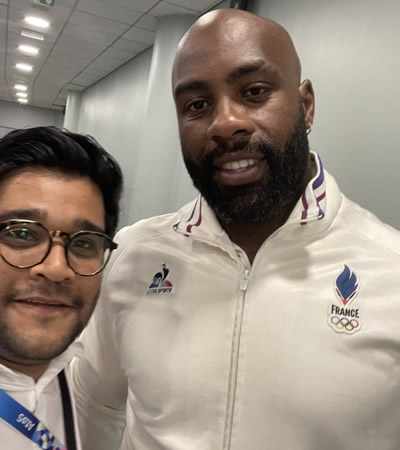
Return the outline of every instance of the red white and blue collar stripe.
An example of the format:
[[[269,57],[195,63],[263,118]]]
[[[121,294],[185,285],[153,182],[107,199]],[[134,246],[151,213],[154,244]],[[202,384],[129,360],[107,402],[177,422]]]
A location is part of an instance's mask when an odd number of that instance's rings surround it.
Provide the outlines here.
[[[317,217],[319,221],[325,217],[326,201],[326,186],[324,169],[320,157],[315,153],[311,153],[314,157],[317,170],[317,174],[311,181],[306,188],[305,192],[302,195],[300,200],[302,205],[301,218],[301,224],[307,224],[307,219]]]

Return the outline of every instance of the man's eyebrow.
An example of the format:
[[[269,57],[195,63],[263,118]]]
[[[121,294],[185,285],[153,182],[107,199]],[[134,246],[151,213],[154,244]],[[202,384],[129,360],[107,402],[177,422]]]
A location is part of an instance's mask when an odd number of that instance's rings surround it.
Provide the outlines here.
[[[104,228],[100,227],[92,222],[88,220],[84,219],[78,219],[74,221],[74,226],[82,230],[89,231],[95,231],[105,233],[105,232]]]
[[[13,209],[0,214],[0,222],[7,221],[13,219],[25,219],[29,220],[42,221],[46,219],[48,215],[46,211],[41,209]]]
[[[265,64],[265,60],[263,59],[259,59],[255,61],[238,67],[234,69],[227,75],[226,80],[229,84],[235,81],[241,77],[250,73],[255,72],[261,69]]]
[[[175,98],[187,92],[196,91],[202,89],[204,89],[208,87],[208,83],[204,81],[198,80],[194,80],[192,81],[178,83],[174,90],[174,94]]]
[[[46,221],[48,217],[47,211],[40,209],[15,209],[13,210],[9,210],[5,212],[0,214],[0,222],[5,222],[9,220],[15,219],[19,219],[32,220],[42,223]],[[77,230],[96,231],[104,233],[104,228],[101,227],[86,219],[76,219],[73,223],[73,225]]]
[[[273,67],[266,63],[265,59],[258,59],[252,62],[238,67],[233,69],[226,77],[226,82],[231,83],[235,81],[239,78],[249,73],[255,72],[259,70],[264,67],[269,67],[273,72]],[[174,90],[174,94],[175,98],[176,98],[185,93],[188,92],[200,90],[209,87],[209,83],[205,81],[199,80],[193,80],[191,81],[178,83]]]

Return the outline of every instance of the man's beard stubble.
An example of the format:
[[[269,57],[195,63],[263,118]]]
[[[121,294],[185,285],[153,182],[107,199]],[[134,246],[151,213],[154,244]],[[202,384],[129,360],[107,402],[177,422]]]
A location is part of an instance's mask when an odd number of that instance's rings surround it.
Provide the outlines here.
[[[15,363],[27,365],[34,365],[50,361],[65,351],[84,329],[92,312],[91,310],[89,317],[82,318],[78,312],[76,319],[64,333],[60,332],[59,338],[56,342],[39,345],[31,334],[31,329],[23,330],[14,328],[13,324],[8,322],[4,317],[0,317],[0,358]],[[4,300],[6,304],[13,301],[15,299],[28,297],[32,292],[50,297],[60,297],[69,298],[69,302],[73,308],[80,312],[83,305],[83,300],[77,296],[67,287],[59,284],[55,287],[50,282],[41,282],[40,286],[30,287],[23,291],[17,290],[11,291]],[[100,292],[98,291],[93,294],[93,310]],[[43,323],[47,322],[47,318],[43,317]]]
[[[307,167],[309,154],[309,146],[303,112],[301,107],[295,130],[287,140],[283,150],[265,139],[250,143],[239,139],[232,146],[224,142],[219,143],[213,151],[205,155],[198,161],[194,161],[190,156],[190,151],[183,145],[183,152],[185,164],[195,186],[203,196],[218,218],[225,223],[262,223],[278,215],[288,204],[301,187]],[[235,186],[221,186],[214,181],[215,161],[226,153],[232,153],[237,151],[256,152],[263,154],[268,166],[268,178],[251,184]]]

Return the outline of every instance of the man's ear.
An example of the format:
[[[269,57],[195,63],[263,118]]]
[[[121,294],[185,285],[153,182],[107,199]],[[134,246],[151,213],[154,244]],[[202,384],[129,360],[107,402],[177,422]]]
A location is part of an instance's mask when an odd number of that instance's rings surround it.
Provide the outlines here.
[[[315,100],[314,91],[310,80],[306,79],[301,83],[299,87],[299,91],[301,102],[303,106],[304,117],[307,129],[311,128],[313,124],[315,108]]]

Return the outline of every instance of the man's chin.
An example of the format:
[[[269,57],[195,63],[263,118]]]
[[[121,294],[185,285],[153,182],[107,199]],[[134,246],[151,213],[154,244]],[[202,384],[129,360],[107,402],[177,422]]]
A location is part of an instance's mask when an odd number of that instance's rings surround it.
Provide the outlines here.
[[[43,331],[37,330],[29,334],[25,333],[22,337],[20,333],[11,332],[6,334],[0,345],[0,353],[5,359],[19,364],[30,365],[42,364],[50,361],[64,352],[80,333],[83,327],[78,323],[75,324],[63,332],[60,329],[54,336],[47,331]]]
[[[224,223],[257,223],[263,218],[265,207],[265,202],[260,201],[260,195],[257,189],[248,185],[243,185],[230,188],[225,188],[220,191],[218,196],[210,196],[205,193],[204,197],[216,216]]]

